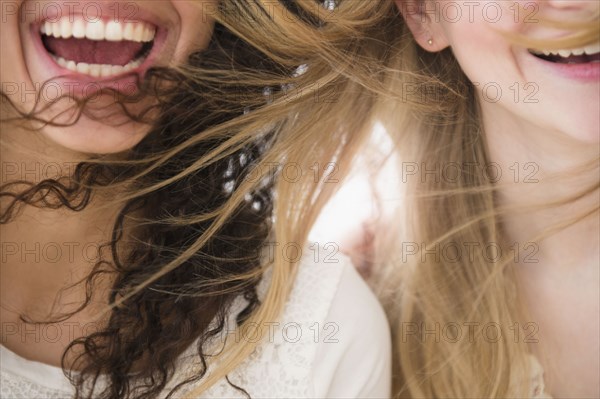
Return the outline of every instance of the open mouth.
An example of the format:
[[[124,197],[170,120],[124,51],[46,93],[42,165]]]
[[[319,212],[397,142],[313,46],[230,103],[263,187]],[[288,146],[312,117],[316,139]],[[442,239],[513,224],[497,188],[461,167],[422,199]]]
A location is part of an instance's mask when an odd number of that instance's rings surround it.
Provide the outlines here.
[[[59,66],[68,70],[96,78],[111,78],[134,70],[142,65],[152,51],[157,30],[156,26],[144,21],[127,22],[95,20],[86,20],[82,17],[66,16],[56,21],[45,21],[40,26],[42,42],[46,50]]]
[[[528,49],[529,53],[540,59],[549,62],[561,64],[579,64],[596,63],[600,62],[600,43],[574,49],[562,50],[540,50]]]

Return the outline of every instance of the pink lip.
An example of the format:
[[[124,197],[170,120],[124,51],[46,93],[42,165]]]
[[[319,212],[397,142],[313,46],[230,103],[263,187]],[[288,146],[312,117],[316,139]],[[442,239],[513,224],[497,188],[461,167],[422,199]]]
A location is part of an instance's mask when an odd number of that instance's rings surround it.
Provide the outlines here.
[[[125,73],[123,75],[137,74],[141,78],[152,65],[159,54],[166,40],[167,33],[165,29],[158,27],[156,33],[151,51],[140,66]],[[74,72],[64,68],[57,64],[47,51],[42,42],[39,24],[32,24],[32,32],[37,50],[42,53],[45,59],[48,60],[61,75],[69,74],[70,75],[90,78],[91,81],[96,81],[103,78],[95,78],[91,76]],[[113,80],[121,75],[117,75],[114,77],[104,78],[108,80]]]
[[[530,54],[528,55],[543,67],[563,77],[570,79],[587,82],[594,81],[598,81],[600,78],[600,62],[595,62],[579,64],[566,64],[556,63],[544,60]]]
[[[71,13],[62,13],[56,8],[50,8],[51,11],[38,15],[35,21],[31,23],[30,30],[36,51],[41,57],[41,61],[49,73],[51,79],[67,89],[66,93],[80,97],[93,94],[101,89],[109,88],[126,93],[131,94],[137,91],[137,83],[142,80],[145,74],[156,62],[165,46],[168,34],[167,24],[151,14],[138,9],[135,14],[135,18],[131,16],[124,16],[118,19],[130,22],[141,21],[153,24],[157,28],[152,49],[141,65],[136,68],[119,75],[106,78],[96,78],[92,76],[71,71],[58,65],[43,45],[40,30],[41,24],[47,20],[55,20],[62,16],[69,16],[84,15],[75,11]]]

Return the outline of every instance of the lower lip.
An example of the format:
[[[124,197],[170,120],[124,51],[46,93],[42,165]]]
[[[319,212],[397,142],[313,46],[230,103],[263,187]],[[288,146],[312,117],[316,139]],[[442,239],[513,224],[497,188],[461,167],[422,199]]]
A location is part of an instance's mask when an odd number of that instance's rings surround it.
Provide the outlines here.
[[[83,97],[92,95],[103,89],[111,89],[126,94],[134,94],[138,89],[138,84],[143,78],[147,71],[154,63],[166,38],[166,32],[162,29],[157,29],[152,49],[140,66],[125,73],[111,77],[102,78],[98,78],[88,75],[75,72],[62,67],[54,60],[43,44],[38,24],[31,24],[31,31],[36,49],[42,55],[42,61],[46,66],[51,75],[48,81],[52,80],[62,85],[67,91],[67,95],[73,95],[77,97]]]
[[[596,81],[600,80],[600,62],[594,62],[578,64],[565,64],[546,61],[531,54],[529,54],[530,56],[544,67],[550,69],[555,72],[555,73],[567,78],[585,82]]]

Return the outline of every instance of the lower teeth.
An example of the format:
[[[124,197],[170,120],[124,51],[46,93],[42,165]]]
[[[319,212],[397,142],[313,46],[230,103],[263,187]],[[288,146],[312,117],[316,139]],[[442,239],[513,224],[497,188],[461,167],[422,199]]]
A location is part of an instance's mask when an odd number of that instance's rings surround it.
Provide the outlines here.
[[[52,55],[52,57],[58,65],[68,70],[98,78],[99,77],[103,78],[116,76],[134,69],[140,66],[144,60],[145,57],[141,57],[135,60],[130,62],[124,66],[118,65],[99,64],[77,63],[71,60],[66,60],[63,58]]]

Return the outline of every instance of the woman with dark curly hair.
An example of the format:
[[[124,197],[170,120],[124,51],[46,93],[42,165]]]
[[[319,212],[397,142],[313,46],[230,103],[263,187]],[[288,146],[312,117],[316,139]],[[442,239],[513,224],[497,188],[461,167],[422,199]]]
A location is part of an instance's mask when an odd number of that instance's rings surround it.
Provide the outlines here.
[[[328,71],[330,62],[302,47],[313,38],[296,35],[292,14],[317,25],[315,15],[295,8],[294,4],[259,0],[115,2],[21,0],[2,3],[1,233],[2,237],[1,294],[1,398],[46,398],[267,397],[381,397],[389,395],[390,354],[388,326],[380,306],[345,258],[335,253],[336,246],[304,246],[310,225],[336,185],[337,147],[358,147],[359,141],[340,139],[343,130],[369,129],[367,114],[359,112],[370,100],[354,98],[354,82],[339,83]],[[313,13],[329,13],[327,7],[314,4]]]

